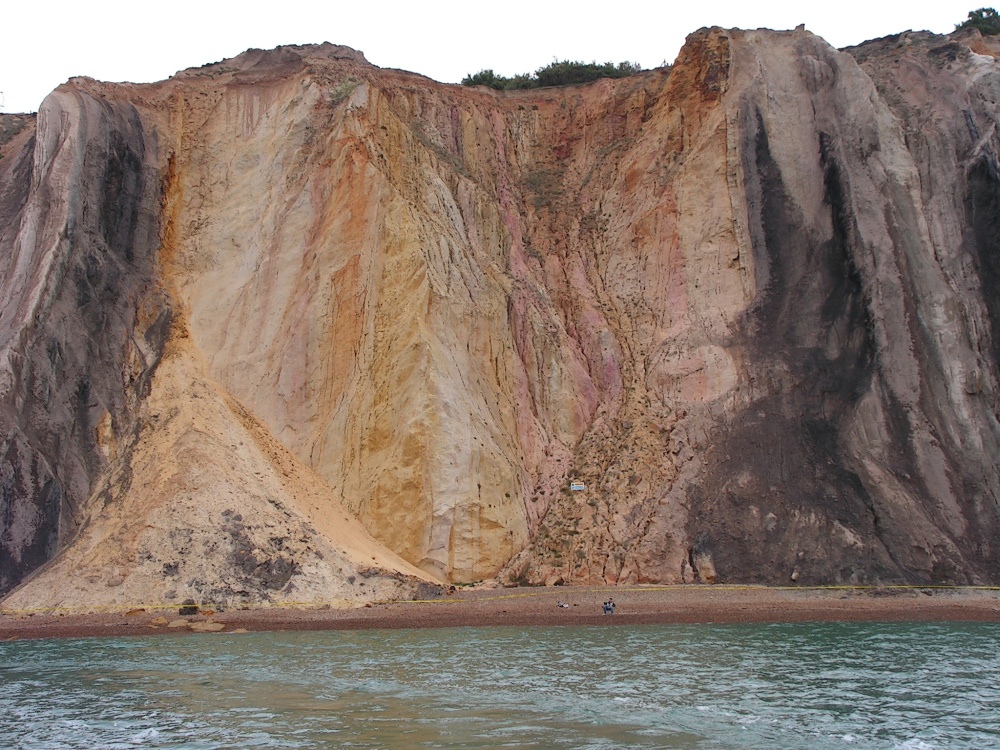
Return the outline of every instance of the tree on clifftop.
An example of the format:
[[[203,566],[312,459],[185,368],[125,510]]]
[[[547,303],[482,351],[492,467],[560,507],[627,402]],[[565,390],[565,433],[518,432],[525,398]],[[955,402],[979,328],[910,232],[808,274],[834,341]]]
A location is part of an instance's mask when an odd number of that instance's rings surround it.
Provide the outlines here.
[[[956,30],[967,28],[973,28],[978,29],[983,35],[996,35],[1000,34],[1000,16],[994,8],[982,8],[968,13],[968,19],[963,23],[956,25]]]

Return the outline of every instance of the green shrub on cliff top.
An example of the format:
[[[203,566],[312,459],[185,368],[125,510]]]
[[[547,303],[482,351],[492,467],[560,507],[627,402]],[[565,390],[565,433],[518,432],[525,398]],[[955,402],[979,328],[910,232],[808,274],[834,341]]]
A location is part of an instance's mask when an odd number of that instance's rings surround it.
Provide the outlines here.
[[[956,25],[956,30],[967,28],[975,28],[985,35],[996,35],[1000,34],[1000,16],[994,8],[982,8],[968,13],[968,19],[963,23]]]
[[[496,75],[492,69],[485,69],[473,75],[466,76],[462,81],[463,86],[486,86],[498,90],[530,89],[553,86],[564,86],[585,83],[604,78],[621,78],[636,74],[643,69],[638,63],[622,62],[617,64],[610,62],[599,64],[595,62],[587,63],[576,61],[556,61],[539,69],[532,74],[524,74],[507,77]]]
[[[511,80],[504,77],[496,75],[492,69],[485,69],[473,75],[467,75],[462,81],[462,85],[467,86],[485,86],[499,90],[503,90],[505,82]]]
[[[621,78],[636,74],[641,71],[641,67],[636,63],[623,62],[616,65],[610,62],[602,64],[565,61],[556,61],[551,64],[537,70],[535,76],[539,87],[572,85],[589,82],[602,78]]]

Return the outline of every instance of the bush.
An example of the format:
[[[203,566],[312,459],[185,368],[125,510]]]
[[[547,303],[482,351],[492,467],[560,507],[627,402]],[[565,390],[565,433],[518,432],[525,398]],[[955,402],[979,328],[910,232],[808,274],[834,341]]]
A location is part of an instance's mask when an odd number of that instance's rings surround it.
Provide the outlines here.
[[[467,86],[485,86],[496,89],[503,90],[505,82],[511,80],[506,78],[496,75],[492,69],[484,69],[478,73],[466,76],[462,81],[462,85]]]
[[[978,29],[983,35],[996,35],[1000,34],[1000,16],[994,8],[982,8],[977,10],[969,12],[967,20],[961,24],[956,25],[956,30],[967,28],[973,28]]]
[[[587,63],[576,61],[556,61],[539,69],[532,74],[520,74],[509,78],[496,75],[492,69],[485,69],[473,75],[466,76],[462,81],[462,85],[469,86],[483,85],[498,90],[530,89],[543,87],[576,85],[604,78],[622,78],[641,72],[642,68],[638,63],[622,62],[617,64],[610,62],[599,64],[595,62]]]
[[[610,62],[602,64],[562,61],[556,61],[551,64],[536,71],[535,76],[539,87],[572,85],[590,82],[602,78],[620,78],[629,76],[640,72],[641,68],[638,64],[623,62],[616,65]]]

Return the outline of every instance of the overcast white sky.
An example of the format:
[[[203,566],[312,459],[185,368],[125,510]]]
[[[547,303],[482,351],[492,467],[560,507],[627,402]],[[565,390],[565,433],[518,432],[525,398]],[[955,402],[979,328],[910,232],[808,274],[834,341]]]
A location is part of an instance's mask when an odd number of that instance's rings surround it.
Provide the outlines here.
[[[407,69],[444,82],[457,82],[465,75],[488,67],[503,75],[532,71],[556,58],[600,62],[630,60],[648,68],[673,61],[686,35],[703,26],[789,29],[801,23],[838,48],[909,29],[948,33],[984,0],[971,0],[968,6],[929,0],[838,0],[814,2],[750,2],[746,0],[675,1],[618,0],[590,1],[456,0],[394,2],[386,0],[321,1],[275,0],[266,3],[201,0],[128,0],[54,0],[50,2],[9,2],[0,16],[0,90],[3,94],[1,112],[35,111],[46,94],[72,76],[85,75],[102,80],[144,82],[167,78],[178,70],[234,56],[248,48],[329,41],[357,48],[375,65]]]

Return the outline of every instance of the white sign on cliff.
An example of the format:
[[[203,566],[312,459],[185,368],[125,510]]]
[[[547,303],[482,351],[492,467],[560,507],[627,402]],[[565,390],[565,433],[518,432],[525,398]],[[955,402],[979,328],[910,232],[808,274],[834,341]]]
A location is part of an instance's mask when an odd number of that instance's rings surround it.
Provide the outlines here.
[[[570,485],[571,491],[585,491],[585,483],[581,481],[572,481]]]

